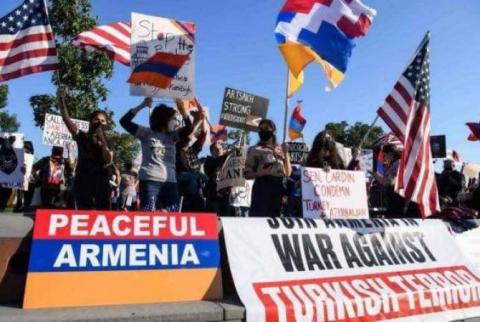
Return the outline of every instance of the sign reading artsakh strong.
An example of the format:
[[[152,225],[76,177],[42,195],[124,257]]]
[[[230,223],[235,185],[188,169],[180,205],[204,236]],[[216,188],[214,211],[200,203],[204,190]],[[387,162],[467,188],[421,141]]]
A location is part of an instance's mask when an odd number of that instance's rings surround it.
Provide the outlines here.
[[[75,306],[107,305],[214,299],[222,297],[218,235],[216,214],[178,214],[129,212],[131,213],[88,211],[39,210],[36,216],[24,302],[24,308],[68,307]]]

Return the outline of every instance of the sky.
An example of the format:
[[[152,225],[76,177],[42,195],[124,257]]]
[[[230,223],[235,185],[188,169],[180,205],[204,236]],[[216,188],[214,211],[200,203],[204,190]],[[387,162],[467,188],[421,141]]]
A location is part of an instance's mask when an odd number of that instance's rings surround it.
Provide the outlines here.
[[[426,32],[431,30],[431,123],[433,135],[447,135],[447,148],[456,149],[463,161],[480,163],[480,144],[466,141],[469,133],[465,123],[480,120],[480,36],[478,32],[480,17],[480,0],[364,0],[364,3],[377,10],[377,14],[367,36],[358,40],[348,67],[345,81],[331,93],[324,92],[326,80],[319,65],[311,64],[306,71],[305,84],[292,100],[289,115],[297,99],[304,102],[303,113],[308,122],[304,132],[306,142],[311,143],[315,135],[324,128],[326,123],[346,121],[351,124],[358,122],[371,123],[375,117],[377,108],[384,102]],[[210,110],[212,123],[218,123],[225,87],[230,87],[268,98],[270,102],[268,117],[276,122],[280,137],[282,137],[286,80],[286,65],[278,50],[274,34],[276,18],[284,0],[134,0],[92,0],[93,12],[101,24],[117,21],[129,21],[131,11],[192,22],[197,24],[195,94]],[[46,72],[8,81],[10,88],[8,111],[16,114],[21,123],[21,131],[34,143],[37,157],[48,154],[50,149],[41,144],[41,130],[34,126],[33,113],[28,101],[30,96],[42,93],[54,93],[56,89],[50,84],[51,72]],[[130,69],[116,62],[113,77],[105,81],[110,91],[108,100],[100,105],[114,110],[116,122],[130,108],[139,104],[142,98],[129,96],[128,80]],[[21,0],[0,0],[0,15],[5,14],[20,4]],[[146,114],[138,118],[146,124]],[[383,121],[377,123],[388,130]]]

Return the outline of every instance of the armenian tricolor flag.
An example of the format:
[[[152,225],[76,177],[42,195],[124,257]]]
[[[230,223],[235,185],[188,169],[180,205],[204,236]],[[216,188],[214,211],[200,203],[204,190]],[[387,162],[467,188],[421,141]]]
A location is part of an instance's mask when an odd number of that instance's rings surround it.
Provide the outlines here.
[[[352,51],[355,45],[355,38],[366,35],[376,13],[374,9],[368,7],[359,0],[287,0],[278,16],[275,32],[279,48],[295,78],[300,78],[302,72],[307,65],[314,61],[318,62],[322,66],[329,81],[329,88],[333,88],[339,85],[343,80]]]
[[[471,133],[468,138],[469,141],[480,141],[480,123],[467,123],[466,125],[468,126],[471,131]]]
[[[213,125],[211,129],[211,142],[212,144],[217,142],[220,141],[227,141],[228,139],[228,134],[227,127],[223,125]]]
[[[291,140],[294,140],[303,137],[303,136],[302,132],[304,128],[307,121],[306,120],[301,114],[301,109],[302,107],[301,102],[300,100],[298,104],[295,108],[293,112],[290,120],[289,129],[289,136]]]
[[[138,85],[148,85],[162,89],[166,89],[170,86],[172,81],[189,58],[189,55],[178,55],[161,52],[158,52],[145,62],[137,66],[133,71],[128,81],[130,83]]]

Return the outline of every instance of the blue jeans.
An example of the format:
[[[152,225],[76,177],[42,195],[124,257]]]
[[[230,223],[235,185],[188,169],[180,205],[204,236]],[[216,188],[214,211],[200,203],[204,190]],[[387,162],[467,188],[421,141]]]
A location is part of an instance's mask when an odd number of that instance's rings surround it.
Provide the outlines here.
[[[139,194],[141,206],[142,210],[151,200],[155,200],[155,210],[166,209],[172,209],[179,206],[180,199],[179,196],[177,183],[171,182],[160,182],[144,180],[140,180],[139,187]]]

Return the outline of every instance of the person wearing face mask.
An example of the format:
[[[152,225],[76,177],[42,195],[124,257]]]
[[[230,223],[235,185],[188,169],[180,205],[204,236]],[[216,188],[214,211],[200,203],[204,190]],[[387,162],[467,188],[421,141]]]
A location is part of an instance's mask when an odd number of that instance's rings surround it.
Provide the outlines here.
[[[86,210],[94,209],[101,210],[111,210],[111,199],[109,179],[111,174],[110,169],[113,163],[113,141],[107,136],[106,131],[108,124],[108,115],[103,111],[98,110],[92,113],[89,118],[89,132],[80,131],[70,117],[68,110],[64,103],[68,93],[64,89],[60,87],[57,92],[58,105],[64,122],[67,128],[76,142],[78,147],[78,152],[73,189],[75,197],[76,208]]]
[[[317,134],[315,138],[313,143],[312,148],[307,158],[305,166],[315,168],[322,168],[327,171],[330,169],[339,170],[344,170],[345,166],[342,160],[339,155],[334,138],[328,130],[326,130]]]
[[[291,166],[288,151],[288,145],[285,143],[279,146],[276,141],[276,127],[272,120],[264,119],[259,122],[259,132],[260,142],[256,145],[249,148],[247,155],[245,166],[245,179],[250,180],[255,179],[253,186],[250,213],[250,217],[277,217],[281,215],[282,205],[282,199],[285,193],[285,179],[291,175]]]
[[[141,143],[142,153],[142,163],[139,172],[139,196],[142,209],[149,208],[149,211],[154,206],[156,210],[165,209],[174,209],[178,208],[179,202],[179,195],[176,174],[176,143],[180,137],[188,136],[193,132],[193,127],[190,119],[186,111],[183,101],[177,99],[177,107],[183,118],[184,127],[175,130],[177,122],[175,109],[162,104],[155,107],[150,115],[150,127],[144,127],[135,123],[132,121],[136,114],[145,108],[152,106],[152,98],[145,98],[143,102],[138,106],[132,109],[120,119],[120,124],[125,130],[139,139]]]

